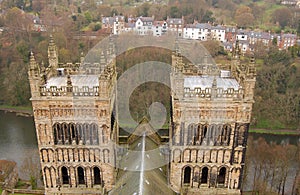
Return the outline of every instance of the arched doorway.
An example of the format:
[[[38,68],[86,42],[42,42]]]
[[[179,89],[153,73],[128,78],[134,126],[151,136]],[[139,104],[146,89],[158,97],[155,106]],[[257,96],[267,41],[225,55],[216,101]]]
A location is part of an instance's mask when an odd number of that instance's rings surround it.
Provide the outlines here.
[[[188,166],[184,168],[184,174],[183,183],[186,184],[190,184],[191,178],[191,167]]]
[[[62,183],[65,184],[69,184],[69,180],[68,169],[67,168],[63,166],[61,169],[62,177]]]
[[[93,169],[94,177],[94,184],[97,185],[101,184],[101,178],[100,169],[98,167],[94,167]]]
[[[201,179],[201,184],[207,184],[208,180],[208,169],[209,168],[206,167],[202,168]]]
[[[84,169],[82,167],[78,167],[77,171],[78,177],[78,184],[85,184],[84,173]]]
[[[226,170],[226,169],[227,168],[223,167],[219,170],[218,179],[217,180],[218,184],[225,184]]]

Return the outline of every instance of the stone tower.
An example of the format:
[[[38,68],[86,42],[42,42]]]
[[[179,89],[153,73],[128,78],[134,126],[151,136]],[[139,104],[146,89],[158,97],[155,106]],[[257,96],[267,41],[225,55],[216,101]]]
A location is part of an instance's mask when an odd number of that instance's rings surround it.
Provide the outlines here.
[[[172,70],[170,76],[171,90],[170,123],[165,135],[154,131],[151,126],[144,126],[145,120],[134,130],[139,134],[129,134],[123,137],[125,141],[121,143],[119,134],[116,104],[116,56],[113,41],[109,38],[109,46],[98,51],[100,55],[95,63],[85,63],[81,56],[81,63],[74,64],[70,63],[62,64],[58,62],[58,54],[54,39],[50,37],[48,52],[48,67],[39,66],[31,52],[28,73],[32,97],[32,103],[41,164],[46,194],[52,195],[65,194],[127,194],[126,192],[141,194],[142,190],[159,193],[163,191],[169,194],[240,194],[245,158],[246,145],[252,107],[256,74],[254,59],[248,64],[240,63],[238,47],[234,54],[233,62],[227,66],[217,66],[208,61],[208,56],[204,57],[202,64],[195,65],[187,62],[181,54],[178,47],[172,54]],[[134,170],[121,169],[118,165],[123,163],[125,167],[133,167],[137,168],[155,162],[163,161],[168,160],[165,165],[152,170],[141,169],[138,173]],[[129,158],[130,150],[142,152],[137,157]],[[147,149],[151,150],[158,147],[157,153],[147,154]],[[122,149],[115,144],[124,144]],[[137,188],[137,184],[148,187]],[[138,193],[132,189],[139,189]]]
[[[169,179],[171,188],[178,193],[197,194],[240,194],[241,185],[243,174],[247,136],[252,108],[253,100],[253,94],[256,76],[254,62],[254,58],[248,65],[240,63],[238,51],[236,51],[231,65],[228,66],[228,70],[219,70],[215,68],[213,64],[209,64],[206,60],[198,66],[192,66],[183,63],[182,57],[179,51],[175,51],[172,56],[173,70],[171,74],[172,102],[172,124],[170,130],[170,152]]]
[[[115,154],[114,145],[110,143],[115,142],[115,129],[116,123],[113,116],[114,103],[115,99],[114,84],[116,79],[115,64],[114,60],[110,61],[102,74],[91,74],[87,75],[83,72],[79,73],[79,64],[58,64],[58,53],[52,36],[49,43],[48,52],[49,66],[41,72],[39,66],[35,60],[33,53],[31,53],[28,73],[32,97],[31,99],[34,113],[35,124],[41,165],[45,187],[46,194],[73,194],[77,193],[98,194],[102,194],[111,189],[115,182],[114,178],[115,164]],[[112,55],[112,51],[105,51],[107,55]]]

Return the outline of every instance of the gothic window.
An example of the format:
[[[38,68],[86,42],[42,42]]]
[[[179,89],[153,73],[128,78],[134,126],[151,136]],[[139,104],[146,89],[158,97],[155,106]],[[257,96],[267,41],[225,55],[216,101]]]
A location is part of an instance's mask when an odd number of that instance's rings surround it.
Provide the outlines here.
[[[190,124],[188,127],[188,131],[187,142],[186,141],[187,145],[193,145],[194,137],[194,127],[195,125],[194,124]]]
[[[200,145],[204,144],[203,143],[203,141],[206,141],[208,128],[208,125],[203,125],[201,130]]]
[[[85,184],[84,169],[82,167],[78,167],[77,170],[78,180],[78,184]]]
[[[59,123],[55,123],[53,126],[54,139],[54,143],[57,144],[62,144],[63,142],[63,134],[61,126]]]
[[[67,144],[65,145],[71,144],[75,144],[80,145],[84,144],[91,145],[95,145],[99,144],[98,132],[98,128],[97,124],[94,123],[90,124],[84,123],[86,124],[77,124],[71,123],[69,124],[65,123],[59,124],[61,123],[55,123],[53,126],[54,143],[55,145],[60,144]]]
[[[230,132],[231,130],[230,125],[224,125],[222,129],[221,140],[221,144],[223,145],[227,145],[229,144],[230,136]]]
[[[201,141],[201,133],[202,125],[200,124],[199,123],[196,127],[195,137],[194,144],[196,145],[200,145]]]
[[[85,140],[85,144],[90,145],[90,131],[89,124],[85,123],[83,126],[84,128],[84,132],[83,130],[85,139],[83,140]]]
[[[63,127],[64,139],[62,140],[64,140],[63,144],[70,144],[70,134],[69,125],[65,123],[63,123],[62,126]]]
[[[44,169],[45,183],[45,187],[48,188],[50,183],[51,183],[50,178],[49,180],[50,175],[50,171],[48,167],[45,167]]]
[[[76,127],[77,133],[78,135],[77,142],[79,145],[83,144],[84,133],[83,132],[83,125],[81,124],[77,124]]]
[[[97,124],[93,123],[91,126],[91,129],[92,133],[91,131],[92,139],[93,143],[91,144],[95,145],[99,144],[98,132],[98,128]]]
[[[207,184],[208,180],[208,168],[207,167],[203,167],[202,169],[201,176],[201,184]]]
[[[191,167],[188,166],[184,168],[184,172],[183,183],[186,184],[190,184],[191,178]]]
[[[70,130],[71,136],[72,144],[74,143],[78,143],[77,142],[76,138],[78,137],[76,129],[75,124],[71,123],[70,126]]]
[[[218,184],[225,184],[226,170],[226,169],[227,168],[223,167],[219,170],[218,179],[217,180]]]
[[[93,169],[94,177],[94,184],[96,185],[97,184],[101,184],[101,178],[100,169],[98,167],[94,167]]]
[[[69,180],[68,169],[67,168],[63,166],[61,169],[62,177],[62,183],[65,184],[69,184]]]

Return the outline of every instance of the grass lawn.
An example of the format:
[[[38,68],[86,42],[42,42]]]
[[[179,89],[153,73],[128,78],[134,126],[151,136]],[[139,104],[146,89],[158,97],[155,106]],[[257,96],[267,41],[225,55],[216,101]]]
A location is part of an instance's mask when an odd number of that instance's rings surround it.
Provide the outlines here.
[[[262,133],[267,134],[282,135],[299,135],[300,133],[300,131],[298,130],[276,130],[260,129],[250,129],[249,132],[252,133]]]
[[[0,109],[13,109],[19,111],[32,111],[32,107],[30,106],[18,106],[4,105],[0,105]]]

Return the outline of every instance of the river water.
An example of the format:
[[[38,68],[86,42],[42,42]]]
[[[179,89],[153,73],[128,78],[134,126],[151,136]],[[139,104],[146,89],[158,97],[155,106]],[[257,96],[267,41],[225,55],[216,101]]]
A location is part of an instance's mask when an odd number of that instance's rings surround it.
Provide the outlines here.
[[[34,122],[32,117],[19,117],[12,113],[5,113],[2,111],[0,111],[0,159],[12,160],[18,163],[20,177],[25,176],[22,173],[22,166],[26,158],[33,158],[37,163],[37,165],[39,161],[38,156],[38,151],[36,135],[34,126]],[[296,145],[299,141],[299,136],[278,135],[260,134],[250,134],[250,136],[253,136],[254,140],[258,139],[259,137],[263,137],[268,143],[274,142],[278,144],[283,143],[288,143]]]

